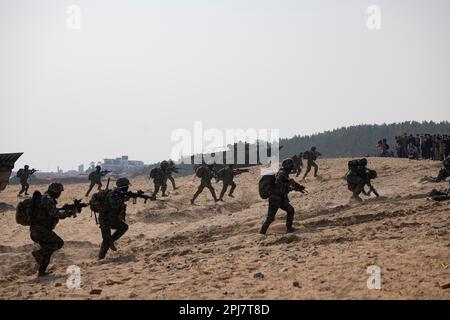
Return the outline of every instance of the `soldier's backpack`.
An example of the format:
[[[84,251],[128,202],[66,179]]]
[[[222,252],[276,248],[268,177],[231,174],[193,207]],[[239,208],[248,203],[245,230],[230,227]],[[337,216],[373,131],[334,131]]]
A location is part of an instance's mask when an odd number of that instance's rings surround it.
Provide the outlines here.
[[[89,173],[88,178],[89,180],[93,180],[94,179],[95,171],[91,171],[93,172]]]
[[[275,180],[276,178],[275,174],[269,174],[261,177],[258,184],[259,190],[259,194],[262,199],[266,199],[269,198],[272,193],[273,189],[275,185]]]
[[[107,210],[107,205],[106,198],[108,194],[108,193],[112,191],[111,189],[106,189],[108,190],[101,190],[96,193],[93,194],[90,201],[89,202],[90,209],[94,212],[103,212]]]
[[[162,169],[160,168],[153,168],[150,172],[150,178],[154,179],[162,175],[161,174]]]
[[[17,178],[21,178],[22,177],[24,173],[24,169],[19,169],[16,174],[16,175]]]
[[[15,218],[17,223],[24,226],[30,226],[32,221],[34,212],[37,208],[38,204],[42,197],[42,195],[39,191],[35,191],[33,194],[32,198],[26,199],[22,201],[17,205],[16,214]]]
[[[201,177],[205,176],[207,170],[209,170],[207,166],[203,165],[201,166],[200,166],[196,169],[195,173],[197,177],[201,178]]]
[[[310,157],[310,153],[312,153],[308,150],[304,152],[303,153],[303,159],[308,160]]]

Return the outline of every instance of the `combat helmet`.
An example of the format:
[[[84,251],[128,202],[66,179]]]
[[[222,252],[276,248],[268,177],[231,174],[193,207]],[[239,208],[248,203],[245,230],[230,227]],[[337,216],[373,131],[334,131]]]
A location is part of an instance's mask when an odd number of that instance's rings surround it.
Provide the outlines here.
[[[116,182],[116,186],[119,188],[124,188],[130,186],[131,184],[128,178],[122,177],[123,178],[119,178]]]
[[[283,160],[281,165],[283,169],[290,170],[292,170],[294,166],[294,163],[292,159],[290,158],[288,158]]]
[[[56,193],[57,194],[58,194],[65,190],[64,189],[63,185],[61,183],[57,183],[55,182],[56,183],[51,183],[48,188],[48,192]]]

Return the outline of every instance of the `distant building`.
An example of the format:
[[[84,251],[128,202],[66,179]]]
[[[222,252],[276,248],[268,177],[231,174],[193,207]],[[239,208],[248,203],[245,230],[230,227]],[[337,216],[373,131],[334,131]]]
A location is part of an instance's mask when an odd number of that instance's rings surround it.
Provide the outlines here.
[[[78,173],[84,173],[84,165],[82,164],[78,166]]]
[[[123,157],[112,159],[104,159],[104,161],[102,165],[102,169],[105,170],[109,170],[115,172],[129,172],[136,171],[140,170],[144,168],[144,163],[143,161],[133,160],[129,160],[128,156],[124,155]]]

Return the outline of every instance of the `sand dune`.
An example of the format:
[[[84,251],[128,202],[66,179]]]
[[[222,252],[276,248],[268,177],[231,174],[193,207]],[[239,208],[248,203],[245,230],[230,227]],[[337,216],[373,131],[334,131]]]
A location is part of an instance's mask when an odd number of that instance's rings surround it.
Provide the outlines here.
[[[0,297],[6,299],[356,299],[450,299],[450,289],[443,289],[439,286],[450,282],[450,203],[436,203],[425,200],[425,195],[433,188],[448,188],[448,183],[433,184],[420,181],[424,175],[435,175],[441,163],[429,161],[412,161],[403,159],[369,158],[369,167],[376,169],[380,175],[373,183],[382,197],[358,203],[351,201],[344,178],[348,159],[319,160],[320,175],[318,179],[310,178],[304,183],[309,191],[308,195],[293,193],[290,198],[296,210],[295,225],[299,230],[292,234],[285,234],[285,213],[280,211],[266,236],[259,235],[258,231],[266,215],[268,204],[257,195],[258,167],[252,168],[250,173],[237,176],[236,198],[225,197],[225,202],[215,205],[206,189],[197,201],[197,205],[191,206],[189,200],[198,184],[198,179],[191,176],[177,179],[180,189],[170,192],[170,197],[145,204],[139,199],[136,204],[129,202],[127,220],[130,226],[128,233],[117,242],[118,252],[110,252],[106,260],[100,262],[96,260],[101,237],[98,227],[88,208],[75,219],[70,218],[60,222],[55,231],[65,240],[65,246],[53,256],[50,268],[52,276],[36,279],[36,267],[30,252],[34,246],[29,237],[28,229],[15,223],[13,206],[18,205],[17,186],[9,186],[0,195],[0,201],[8,204],[0,213]],[[66,285],[66,268],[74,264],[81,268],[82,288],[69,290]],[[381,290],[368,290],[367,285],[367,266],[376,265],[382,269]],[[66,202],[85,193],[87,184],[72,184],[67,186],[60,202]],[[133,189],[151,190],[152,183],[140,176],[133,180]],[[44,191],[46,186],[38,185],[31,188]]]

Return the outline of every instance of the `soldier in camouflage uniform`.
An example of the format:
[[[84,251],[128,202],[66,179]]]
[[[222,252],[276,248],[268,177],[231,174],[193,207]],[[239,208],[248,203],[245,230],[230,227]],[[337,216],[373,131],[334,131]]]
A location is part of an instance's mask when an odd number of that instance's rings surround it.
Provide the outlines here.
[[[286,222],[287,232],[289,233],[294,232],[293,223],[295,212],[295,210],[289,202],[288,193],[294,190],[303,191],[305,188],[297,183],[293,179],[289,179],[289,175],[294,168],[294,164],[292,159],[289,158],[282,161],[282,166],[276,174],[274,187],[269,198],[269,204],[267,217],[260,230],[260,234],[266,234],[267,230],[273,221],[279,208],[287,212]]]
[[[235,174],[233,170],[233,165],[230,165],[226,166],[220,170],[219,169],[218,175],[223,182],[223,185],[219,198],[220,201],[223,201],[223,197],[227,190],[230,185],[231,187],[228,196],[230,197],[234,197],[233,193],[236,187],[236,183],[233,181]]]
[[[173,189],[174,190],[178,189],[177,188],[175,183],[175,179],[173,178],[172,173],[176,173],[178,172],[176,166],[175,168],[175,163],[171,160],[169,160],[168,163],[168,167],[166,171],[167,173],[167,177],[170,182],[171,182]]]
[[[443,162],[443,166],[439,171],[438,175],[435,179],[434,177],[434,182],[441,182],[446,180],[446,178],[450,177],[450,157],[447,157]]]
[[[35,168],[30,170],[28,165],[25,165],[24,168],[18,171],[18,176],[20,180],[21,185],[21,189],[18,195],[19,196],[21,196],[25,191],[25,195],[29,195],[28,192],[29,187],[28,180],[30,176],[36,172]]]
[[[104,259],[109,249],[116,251],[114,243],[116,241],[125,234],[128,229],[128,226],[125,222],[126,206],[125,202],[129,200],[129,199],[126,195],[131,182],[126,178],[119,178],[116,182],[116,188],[107,192],[105,199],[105,203],[102,209],[99,213],[99,222],[103,241],[102,242],[99,254],[99,260]],[[111,235],[111,229],[117,230]]]
[[[307,168],[305,173],[303,177],[303,181],[311,170],[311,167],[314,167],[314,177],[317,177],[318,167],[318,166],[315,162],[316,159],[317,161],[317,157],[321,155],[321,153],[317,151],[315,146],[313,146],[309,152],[308,150],[306,154],[307,158]]]
[[[100,190],[102,186],[101,178],[107,174],[109,172],[107,171],[101,171],[101,166],[96,166],[96,170],[90,173],[89,175],[90,185],[88,190],[86,193],[86,197],[88,196],[95,185],[98,185],[98,190]]]
[[[159,168],[156,169],[156,173],[153,177],[154,186],[154,190],[152,194],[152,198],[155,199],[160,189],[162,192],[162,197],[167,197],[168,195],[166,194],[167,188],[167,181],[169,174],[170,176],[169,169],[169,163],[166,161],[162,161]]]
[[[211,183],[211,179],[215,177],[215,174],[213,170],[213,165],[202,165],[196,169],[196,174],[200,176],[201,180],[200,187],[199,185],[198,189],[191,200],[191,204],[194,204],[196,198],[198,197],[205,187],[210,191],[212,196],[213,196],[215,202],[219,201],[218,200],[214,189]]]
[[[40,249],[32,252],[32,254],[36,261],[39,267],[39,276],[45,276],[47,267],[49,265],[51,256],[55,251],[63,247],[64,241],[53,231],[60,218],[63,219],[73,215],[78,211],[66,210],[62,211],[56,208],[58,198],[59,198],[64,189],[62,184],[58,183],[53,183],[48,187],[48,191],[41,198],[38,206],[34,212],[30,225],[30,236],[32,240],[40,245]]]
[[[303,165],[302,156],[303,158],[303,153],[299,153],[299,155],[294,154],[294,156],[292,156],[292,159],[294,163],[294,168],[296,173],[296,177],[298,177],[300,175]]]
[[[376,178],[376,172],[367,168],[367,159],[365,158],[349,161],[349,170],[346,175],[347,185],[349,190],[353,193],[352,198],[357,201],[362,201],[360,194],[369,195],[365,190],[365,186],[371,181],[369,180]]]

